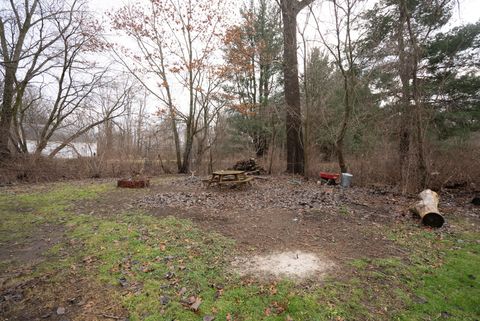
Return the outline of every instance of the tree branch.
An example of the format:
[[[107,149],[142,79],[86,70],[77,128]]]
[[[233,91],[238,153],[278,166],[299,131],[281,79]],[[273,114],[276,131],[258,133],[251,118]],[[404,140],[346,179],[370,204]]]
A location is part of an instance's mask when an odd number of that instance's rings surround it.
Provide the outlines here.
[[[304,8],[308,6],[314,2],[316,0],[302,0],[298,2],[297,2],[295,6],[295,9],[297,14]]]

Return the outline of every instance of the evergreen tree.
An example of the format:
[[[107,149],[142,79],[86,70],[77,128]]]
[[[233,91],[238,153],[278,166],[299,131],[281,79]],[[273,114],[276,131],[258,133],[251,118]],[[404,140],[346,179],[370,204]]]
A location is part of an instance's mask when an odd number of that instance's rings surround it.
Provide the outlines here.
[[[368,58],[378,62],[375,68],[380,76],[375,84],[377,90],[383,92],[385,106],[392,109],[398,119],[398,161],[401,177],[401,187],[404,192],[409,188],[422,188],[426,186],[428,179],[428,163],[426,158],[425,145],[426,130],[430,121],[430,96],[425,87],[427,70],[426,45],[450,19],[454,2],[453,0],[381,0],[366,15],[367,26],[369,33],[369,38],[364,45],[370,48]]]
[[[425,56],[427,63],[428,77],[425,81],[426,92],[435,111],[434,119],[440,138],[444,139],[454,136],[467,135],[471,132],[480,130],[480,59],[480,22],[454,28],[449,32],[437,34],[428,44],[425,51]]]
[[[249,136],[258,158],[265,155],[269,147],[269,137],[271,133],[269,122],[269,102],[271,97],[275,92],[275,87],[281,66],[279,57],[282,47],[281,30],[278,7],[274,4],[267,0],[261,0],[255,5],[252,1],[249,8],[244,7],[241,11],[242,21],[239,25],[234,26],[229,29],[225,38],[226,49],[225,54],[228,65],[226,75],[229,79],[231,84],[226,87],[228,92],[233,93],[233,97],[236,101],[231,107],[230,123],[237,134]]]

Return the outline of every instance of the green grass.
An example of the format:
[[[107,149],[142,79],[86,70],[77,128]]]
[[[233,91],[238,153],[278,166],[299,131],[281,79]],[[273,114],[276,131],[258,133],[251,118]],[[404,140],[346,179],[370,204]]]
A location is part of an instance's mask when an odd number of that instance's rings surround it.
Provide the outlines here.
[[[338,212],[340,215],[347,216],[350,214],[348,208],[345,206],[341,206],[338,208]]]
[[[85,254],[94,256],[101,261],[98,276],[102,281],[120,288],[120,280],[127,284],[122,288],[124,303],[130,313],[130,320],[200,320],[206,315],[214,315],[221,320],[229,315],[236,320],[284,320],[288,315],[296,320],[328,320],[333,317],[347,315],[341,308],[337,308],[335,303],[322,302],[317,291],[306,293],[287,280],[277,283],[252,282],[241,278],[230,271],[228,261],[231,257],[234,245],[232,241],[214,233],[205,233],[194,227],[190,222],[173,218],[159,219],[139,213],[128,213],[116,221],[100,220],[86,216],[74,223],[72,237],[85,241]],[[197,312],[191,310],[187,302],[191,296],[201,298],[202,304]],[[161,296],[169,298],[168,304],[162,304]],[[324,297],[328,297],[329,290],[325,290]],[[168,273],[174,273],[171,278]]]
[[[11,241],[20,241],[31,234],[39,226],[46,223],[53,224],[62,224],[73,215],[65,211],[74,201],[78,201],[95,198],[100,193],[111,189],[111,186],[104,184],[96,184],[84,186],[76,186],[72,184],[64,183],[60,183],[54,185],[51,189],[29,193],[9,194],[0,194],[0,243]]]
[[[479,279],[480,253],[479,235],[471,232],[441,235],[432,231],[405,224],[387,232],[387,236],[405,250],[406,256],[401,258],[357,259],[346,263],[354,271],[341,279],[328,279],[319,284],[306,281],[300,284],[287,280],[276,282],[259,281],[237,275],[229,268],[229,261],[235,254],[235,245],[233,241],[215,233],[202,231],[186,220],[152,217],[143,212],[131,211],[110,218],[74,213],[70,207],[73,202],[97,198],[105,192],[115,192],[110,185],[90,185],[58,184],[49,190],[18,194],[0,194],[1,242],[20,241],[44,224],[61,224],[66,230],[68,239],[48,251],[48,260],[40,264],[30,278],[74,266],[101,284],[117,289],[118,297],[111,300],[120,300],[130,315],[130,320],[202,320],[205,315],[213,315],[219,320],[435,320],[447,317],[451,320],[478,320],[480,313],[479,305],[480,291]],[[202,299],[199,311],[192,311],[188,302],[191,297]],[[0,269],[8,269],[8,262],[0,262]],[[348,215],[348,211],[340,210],[341,214]],[[60,272],[58,283],[64,277]]]
[[[428,269],[421,269],[422,273],[418,273],[414,290],[415,295],[421,299],[421,303],[413,304],[397,318],[400,320],[431,320],[447,318],[450,320],[480,320],[480,246],[477,238],[470,234],[459,235],[460,239],[451,239],[444,241],[446,249],[442,259],[443,263],[439,266]],[[462,239],[461,243],[455,242]]]

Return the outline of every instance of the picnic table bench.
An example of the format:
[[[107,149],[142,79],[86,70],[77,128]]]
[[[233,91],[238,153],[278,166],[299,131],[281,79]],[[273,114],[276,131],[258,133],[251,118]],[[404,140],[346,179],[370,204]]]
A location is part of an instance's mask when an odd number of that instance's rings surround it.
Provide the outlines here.
[[[208,187],[214,184],[220,185],[223,184],[243,184],[247,183],[251,184],[252,177],[248,177],[244,171],[236,170],[222,170],[220,171],[214,171],[211,178],[206,181]]]

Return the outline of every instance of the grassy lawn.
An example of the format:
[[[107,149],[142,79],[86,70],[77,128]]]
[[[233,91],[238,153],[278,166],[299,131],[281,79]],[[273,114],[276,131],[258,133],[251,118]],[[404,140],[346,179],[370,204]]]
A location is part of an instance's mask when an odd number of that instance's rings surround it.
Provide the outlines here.
[[[0,193],[0,244],[20,243],[46,224],[62,227],[65,236],[62,242],[48,249],[47,259],[35,266],[29,274],[13,277],[9,285],[48,275],[56,284],[61,284],[71,275],[66,272],[73,269],[77,275],[109,289],[106,300],[120,304],[131,320],[213,320],[264,320],[480,320],[480,252],[479,235],[472,232],[442,233],[404,224],[385,233],[405,250],[406,258],[360,259],[344,262],[351,272],[341,277],[335,276],[319,282],[308,280],[297,283],[290,280],[274,281],[262,281],[247,277],[241,277],[231,270],[229,262],[237,254],[234,241],[217,234],[200,230],[189,221],[172,218],[158,218],[133,209],[112,216],[101,217],[74,211],[73,203],[97,198],[108,193],[117,192],[110,185],[61,183],[47,189],[24,193]],[[20,267],[15,260],[4,260],[0,266],[2,277]],[[29,292],[30,296],[41,295],[41,288]]]

